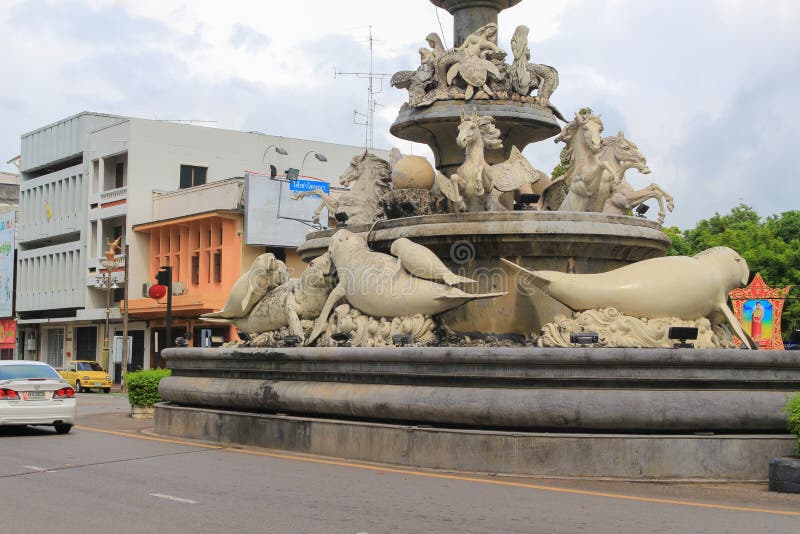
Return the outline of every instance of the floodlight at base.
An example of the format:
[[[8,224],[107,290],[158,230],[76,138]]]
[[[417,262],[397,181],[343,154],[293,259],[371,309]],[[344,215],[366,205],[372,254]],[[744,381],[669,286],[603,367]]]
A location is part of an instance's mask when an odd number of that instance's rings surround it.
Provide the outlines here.
[[[398,334],[392,336],[392,340],[395,346],[404,346],[413,344],[413,339],[411,335],[405,334]]]
[[[338,332],[331,334],[330,338],[340,346],[346,344],[351,338],[350,334],[343,332]]]
[[[347,220],[349,219],[349,216],[344,212],[335,212],[334,216],[336,220],[339,225],[345,225]]]
[[[669,339],[676,339],[681,342],[673,344],[673,348],[694,348],[694,344],[685,342],[688,340],[695,340],[698,336],[698,327],[670,327],[668,333]]]
[[[570,343],[575,344],[584,345],[595,344],[599,342],[599,334],[595,332],[580,332],[576,333],[574,332],[570,334]]]
[[[245,332],[242,331],[238,331],[238,336],[242,341],[246,342],[250,342],[251,338],[249,334]]]
[[[285,336],[283,339],[284,345],[288,347],[294,347],[300,344],[301,340],[300,336],[294,335],[288,335],[290,336]]]

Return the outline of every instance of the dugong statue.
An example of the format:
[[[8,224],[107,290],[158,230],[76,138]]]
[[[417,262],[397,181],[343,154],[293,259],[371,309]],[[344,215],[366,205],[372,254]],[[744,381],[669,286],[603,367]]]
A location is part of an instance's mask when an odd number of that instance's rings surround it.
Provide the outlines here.
[[[285,263],[279,260],[271,253],[266,253],[257,257],[247,272],[242,275],[234,284],[230,292],[229,297],[223,309],[217,312],[206,314],[202,317],[207,318],[231,319],[245,317],[267,292],[288,281],[288,273]]]
[[[426,258],[414,262],[411,258],[412,252],[422,253],[418,248],[431,251],[409,241],[393,248],[399,257],[371,251],[364,238],[345,229],[340,229],[330,239],[328,250],[340,281],[330,294],[309,338],[309,343],[318,337],[327,321],[333,306],[344,297],[351,306],[370,316],[390,318],[416,314],[429,315],[438,314],[475,299],[493,298],[506,293],[470,294],[441,281],[448,280],[453,283],[461,283],[469,280],[450,272],[448,277],[444,275],[440,266]],[[416,263],[412,267],[414,274],[407,268],[407,262]]]
[[[589,274],[572,274],[553,271],[531,271],[503,258],[505,264],[531,275],[534,284],[551,297],[575,311],[612,307],[627,315],[639,318],[677,317],[688,321],[721,314],[740,338],[752,349],[757,348],[726,304],[729,290],[746,285],[749,277],[749,269],[744,258],[728,247],[714,247],[692,256],[671,256],[640,261],[605,273]]]
[[[209,322],[236,325],[241,331],[262,333],[288,327],[291,333],[303,339],[304,335],[301,320],[313,320],[318,317],[335,283],[335,276],[329,254],[325,253],[311,261],[299,278],[292,278],[267,292],[248,312],[240,316],[224,318],[210,314],[202,315],[201,319]]]

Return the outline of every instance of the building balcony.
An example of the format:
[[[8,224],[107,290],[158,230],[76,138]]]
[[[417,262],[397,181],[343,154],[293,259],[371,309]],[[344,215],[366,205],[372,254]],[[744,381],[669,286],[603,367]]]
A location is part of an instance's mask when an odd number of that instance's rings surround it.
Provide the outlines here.
[[[220,292],[212,294],[189,293],[172,297],[172,312],[174,317],[196,317],[203,314],[217,311],[223,308],[227,300],[227,295]],[[166,297],[158,301],[148,298],[130,299],[128,306],[129,317],[144,319],[157,319],[166,317]],[[125,304],[120,303],[120,308]]]
[[[99,196],[99,202],[102,207],[107,207],[108,204],[115,204],[123,202],[127,200],[127,186],[125,186],[101,192]]]
[[[104,191],[98,194],[91,195],[89,199],[89,208],[88,217],[90,221],[95,221],[100,219],[104,219],[121,216],[127,214],[127,200],[128,186],[117,188]]]

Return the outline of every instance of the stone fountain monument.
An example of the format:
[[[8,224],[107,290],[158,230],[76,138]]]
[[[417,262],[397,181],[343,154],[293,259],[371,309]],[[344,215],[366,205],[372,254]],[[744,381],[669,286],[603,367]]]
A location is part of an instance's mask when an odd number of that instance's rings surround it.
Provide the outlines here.
[[[766,479],[768,459],[793,450],[781,410],[786,392],[800,389],[800,363],[788,353],[733,350],[735,336],[755,348],[727,306],[727,292],[748,282],[748,264],[734,251],[720,246],[693,257],[663,257],[670,242],[660,227],[674,199],[655,183],[638,190],[626,179],[626,171],[651,172],[637,146],[622,133],[604,137],[602,118],[589,109],[578,110],[568,121],[550,101],[559,83],[556,68],[531,62],[527,26],[518,25],[511,43],[513,61],[497,44],[497,14],[519,0],[431,0],[455,15],[454,47],[446,49],[437,33],[428,34],[417,69],[395,73],[391,84],[409,95],[390,131],[398,137],[428,144],[435,155],[435,169],[422,159],[395,154],[390,162],[368,153],[355,157],[339,181],[350,189],[337,197],[315,192],[337,221],[332,228],[309,233],[298,253],[310,264],[301,277],[289,280],[284,264],[267,253],[236,283],[225,308],[204,318],[236,325],[249,342],[220,349],[166,349],[163,355],[174,374],[161,382],[162,403],[156,407],[156,430],[160,433],[406,465],[515,474],[636,478]],[[521,155],[527,144],[552,137],[567,147],[566,173],[552,181]],[[661,207],[655,221],[632,215],[632,209],[653,198]],[[692,348],[675,348],[676,326],[693,335]]]

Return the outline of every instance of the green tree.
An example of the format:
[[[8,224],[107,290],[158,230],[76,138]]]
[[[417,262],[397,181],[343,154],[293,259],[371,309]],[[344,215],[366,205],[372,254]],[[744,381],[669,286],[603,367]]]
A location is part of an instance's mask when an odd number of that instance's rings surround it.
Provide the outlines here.
[[[663,228],[672,241],[672,247],[667,253],[671,255],[692,255],[713,246],[727,246],[737,251],[747,260],[751,275],[760,272],[766,283],[774,287],[794,286],[792,293],[796,295],[800,286],[800,211],[790,211],[764,219],[750,206],[739,204],[727,214],[716,213],[708,219],[699,221],[695,228],[683,231],[675,227]],[[800,328],[800,301],[790,299],[785,302],[782,324],[783,331],[787,336],[793,328]]]
[[[567,149],[565,146],[560,153],[560,162],[554,168],[551,174],[551,180],[554,180],[565,173],[570,163]]]

